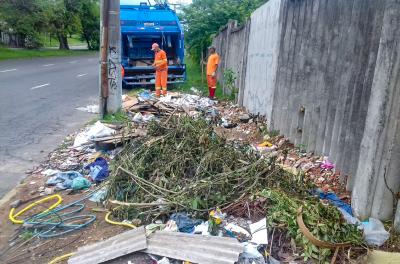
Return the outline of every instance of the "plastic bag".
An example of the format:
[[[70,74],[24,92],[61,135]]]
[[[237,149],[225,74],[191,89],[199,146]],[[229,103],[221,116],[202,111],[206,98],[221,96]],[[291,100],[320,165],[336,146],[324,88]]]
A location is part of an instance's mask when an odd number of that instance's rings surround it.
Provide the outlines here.
[[[389,237],[390,235],[385,229],[383,224],[380,220],[372,218],[371,219],[370,217],[369,222],[364,222],[362,223],[364,230],[364,238],[368,245],[373,246],[380,246],[384,244]]]
[[[257,245],[256,245],[249,243],[242,243],[243,246],[244,244],[244,249],[243,253],[240,254],[238,264],[266,264],[266,263],[263,256],[257,249]]]
[[[89,188],[91,185],[90,181],[83,177],[78,177],[74,179],[73,180],[71,186],[72,189],[75,190],[80,190]]]
[[[170,220],[176,221],[175,222],[180,232],[187,233],[193,233],[195,229],[195,226],[199,225],[203,222],[200,220],[192,220],[191,218],[184,214],[178,213],[171,215]]]

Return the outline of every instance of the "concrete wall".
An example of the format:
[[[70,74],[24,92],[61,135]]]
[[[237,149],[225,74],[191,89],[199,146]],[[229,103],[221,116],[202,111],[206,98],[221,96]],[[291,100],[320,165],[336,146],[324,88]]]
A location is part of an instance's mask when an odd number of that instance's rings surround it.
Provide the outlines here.
[[[400,127],[398,123],[400,116],[399,66],[400,16],[399,0],[271,0],[252,14],[251,19],[241,31],[248,31],[240,34],[241,38],[232,38],[228,27],[216,37],[217,49],[220,54],[229,54],[233,48],[238,47],[244,51],[243,43],[248,43],[247,60],[240,56],[227,58],[222,67],[227,69],[246,62],[238,72],[240,80],[246,80],[238,83],[240,90],[239,103],[247,107],[251,112],[264,114],[269,121],[270,129],[278,130],[297,144],[305,145],[309,151],[328,156],[348,179],[347,184],[349,190],[354,190],[353,205],[357,214],[363,218],[370,216],[387,219],[393,214],[394,199],[392,193],[398,194],[400,182],[400,148],[395,144],[400,142]]]
[[[232,70],[235,74],[236,78],[235,85],[238,88],[245,84],[245,74],[247,62],[247,56],[250,22],[246,23],[238,28],[237,21],[230,21],[224,29],[220,31],[218,35],[214,39],[213,44],[219,52],[220,57],[221,61],[220,64],[222,68],[226,70],[228,69]],[[227,88],[223,81],[223,71],[218,71],[218,79],[222,81],[223,89],[226,94],[230,92]],[[239,93],[238,99],[241,103],[243,99],[242,93]]]

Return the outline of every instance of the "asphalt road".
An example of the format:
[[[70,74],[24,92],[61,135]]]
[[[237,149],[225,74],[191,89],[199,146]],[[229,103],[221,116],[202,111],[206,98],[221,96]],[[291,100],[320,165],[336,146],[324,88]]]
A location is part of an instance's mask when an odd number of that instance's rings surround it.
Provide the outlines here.
[[[46,58],[22,60],[15,60],[0,62],[0,199],[23,179],[27,170],[31,169],[46,158],[49,152],[55,149],[67,135],[78,129],[89,120],[93,119],[95,115],[76,110],[79,107],[98,103],[98,58],[96,54],[91,56],[56,58]]]

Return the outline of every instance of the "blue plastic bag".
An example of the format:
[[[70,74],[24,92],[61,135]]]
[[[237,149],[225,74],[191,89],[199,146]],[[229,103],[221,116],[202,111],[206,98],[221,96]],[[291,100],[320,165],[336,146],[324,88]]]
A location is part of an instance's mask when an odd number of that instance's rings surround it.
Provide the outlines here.
[[[100,182],[107,178],[109,175],[109,169],[107,160],[101,157],[99,157],[93,162],[86,166],[85,167],[86,170],[90,170],[90,172],[89,174],[93,181],[96,182]]]

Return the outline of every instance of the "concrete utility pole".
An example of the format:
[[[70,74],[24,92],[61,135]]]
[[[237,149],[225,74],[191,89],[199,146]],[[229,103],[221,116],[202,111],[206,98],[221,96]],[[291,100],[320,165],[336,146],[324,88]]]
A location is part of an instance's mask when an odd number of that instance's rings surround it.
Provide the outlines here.
[[[120,0],[102,0],[101,5],[101,50],[100,83],[100,103],[99,108],[101,117],[103,117],[107,114],[117,113],[121,109],[122,103],[122,87],[121,64],[121,53],[120,12]]]

